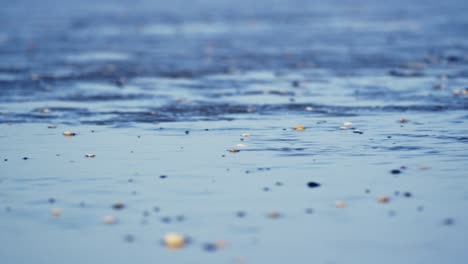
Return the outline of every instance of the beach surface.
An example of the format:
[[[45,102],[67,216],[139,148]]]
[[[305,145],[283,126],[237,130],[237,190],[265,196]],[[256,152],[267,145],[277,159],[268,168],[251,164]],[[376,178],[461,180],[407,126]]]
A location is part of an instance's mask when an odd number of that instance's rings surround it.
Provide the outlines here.
[[[325,1],[229,1],[225,0],[171,1],[33,1],[21,0],[0,3],[0,32],[0,263],[235,263],[467,263],[468,234],[468,4],[464,1]]]

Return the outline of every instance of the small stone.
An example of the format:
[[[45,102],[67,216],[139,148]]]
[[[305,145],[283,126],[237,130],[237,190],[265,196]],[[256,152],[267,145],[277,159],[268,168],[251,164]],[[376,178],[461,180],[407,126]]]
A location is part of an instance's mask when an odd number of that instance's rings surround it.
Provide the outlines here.
[[[448,226],[453,225],[455,224],[455,220],[452,218],[446,218],[445,220],[444,218],[443,224]]]
[[[77,134],[71,131],[67,130],[63,132],[63,135],[69,137],[74,136]]]
[[[48,203],[52,204],[56,202],[56,199],[54,198],[49,198],[48,201]]]
[[[116,210],[120,210],[124,208],[125,206],[124,204],[120,202],[117,202],[113,204],[112,207],[112,208]]]
[[[128,234],[124,236],[124,241],[128,243],[130,243],[134,242],[135,238],[133,235],[129,234]]]
[[[314,212],[315,211],[311,208],[307,208],[306,210],[305,208],[305,213],[308,214],[313,214]]]
[[[344,122],[343,125],[345,127],[349,127],[353,125],[353,123],[351,122]]]
[[[390,198],[386,196],[379,196],[381,197],[377,197],[379,198],[377,199],[379,203],[384,204],[388,203],[389,201],[390,203]]]
[[[191,132],[187,130],[188,131],[185,131],[186,136],[187,135]]]
[[[103,217],[102,222],[103,220],[103,223],[111,225],[109,224],[115,224],[116,222],[115,218],[112,216],[107,216]]]
[[[271,211],[273,212],[269,212],[267,215],[267,217],[272,219],[276,219],[282,216],[281,215],[280,213],[276,211]]]
[[[238,211],[236,214],[237,217],[242,218],[246,216],[246,213],[243,211]]]
[[[412,197],[412,194],[409,192],[404,192],[403,195],[408,198]]]
[[[340,128],[338,129],[342,130],[346,130],[349,128],[346,126],[340,126]]]
[[[297,131],[301,131],[305,130],[305,127],[304,126],[296,125],[298,126],[294,126],[292,129]]]
[[[55,217],[59,217],[61,214],[61,210],[58,208],[53,208],[51,211],[51,215]]]
[[[315,188],[320,186],[320,184],[315,182],[308,182],[307,185],[309,188]]]
[[[400,171],[401,170],[395,169],[390,171],[392,175],[393,174],[399,174],[402,172]]]
[[[212,252],[217,250],[217,246],[213,243],[205,243],[203,246],[203,248],[205,251]]]
[[[26,157],[21,158],[24,160],[28,160],[30,158]]]
[[[233,148],[232,148],[228,150],[229,152],[234,153],[240,152],[240,150]]]
[[[344,208],[345,206],[345,205],[344,201],[339,200],[335,202],[335,206],[338,208]]]
[[[410,121],[408,119],[404,118],[400,118],[399,121],[401,123],[407,123]]]
[[[84,156],[87,158],[94,158],[97,156],[94,154],[89,153]]]
[[[175,233],[167,233],[163,238],[163,242],[166,247],[172,249],[176,249],[181,248],[184,246],[185,242],[185,237],[182,235]]]
[[[169,176],[166,175],[160,175],[160,179],[165,179]]]
[[[48,128],[50,129],[54,129],[58,127],[55,125],[49,125]]]
[[[250,134],[248,133],[244,133],[240,135],[245,138],[246,138],[250,136]]]

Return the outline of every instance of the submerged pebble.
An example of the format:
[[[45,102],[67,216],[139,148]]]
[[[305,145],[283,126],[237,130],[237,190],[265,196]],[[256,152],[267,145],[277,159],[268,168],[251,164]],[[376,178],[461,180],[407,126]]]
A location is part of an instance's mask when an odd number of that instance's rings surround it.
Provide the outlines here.
[[[125,206],[124,204],[120,202],[117,202],[113,204],[112,207],[112,208],[116,210],[120,210],[124,208]]]
[[[281,214],[280,213],[276,211],[271,211],[273,212],[269,212],[267,215],[267,217],[272,219],[276,219],[281,217]]]
[[[307,185],[309,188],[315,188],[320,186],[320,184],[315,182],[308,182]]]
[[[111,225],[109,224],[112,224],[116,223],[116,221],[114,217],[112,216],[106,216],[105,217],[104,216],[102,220],[103,222],[103,223]]]
[[[53,208],[51,211],[51,215],[55,217],[59,217],[61,214],[61,210],[58,208]]]
[[[89,153],[85,155],[85,157],[89,158],[93,158],[97,155]]]
[[[381,196],[379,197],[378,197],[377,201],[382,204],[386,204],[386,203],[390,202],[390,198],[386,196]]]
[[[297,125],[292,128],[292,129],[297,131],[301,131],[305,130],[305,127],[300,125]]]
[[[71,131],[67,130],[63,132],[63,135],[68,137],[73,136],[74,136],[77,134]]]
[[[335,206],[338,208],[344,208],[345,206],[345,205],[344,201],[339,200],[335,202]]]
[[[164,244],[167,248],[174,249],[182,248],[184,245],[186,240],[184,236],[180,234],[176,233],[167,233],[162,239]]]
[[[233,148],[232,148],[228,150],[229,152],[234,153],[240,152],[240,150]]]

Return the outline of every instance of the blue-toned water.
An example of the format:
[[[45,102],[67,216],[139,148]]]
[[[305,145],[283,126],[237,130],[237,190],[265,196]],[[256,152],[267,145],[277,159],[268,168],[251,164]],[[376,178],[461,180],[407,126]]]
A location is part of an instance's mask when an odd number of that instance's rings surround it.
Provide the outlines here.
[[[0,1],[0,263],[340,263],[465,263],[468,259],[468,177],[468,15],[467,1],[338,1],[275,0],[121,1],[41,1]],[[160,241],[168,231],[186,236],[185,247],[169,251]],[[61,134],[67,129],[77,134],[69,138]],[[123,209],[113,210],[115,203],[123,203]],[[309,182],[320,184],[310,189]]]

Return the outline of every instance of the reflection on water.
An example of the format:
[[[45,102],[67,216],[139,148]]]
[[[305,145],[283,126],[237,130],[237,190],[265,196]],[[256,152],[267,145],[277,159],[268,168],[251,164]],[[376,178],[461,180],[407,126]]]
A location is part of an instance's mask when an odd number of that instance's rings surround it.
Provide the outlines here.
[[[468,45],[466,33],[468,4],[463,1],[328,1],[284,0],[110,1],[42,1],[20,0],[0,3],[0,230],[0,263],[288,263],[464,263],[468,258],[465,248],[467,242],[467,155]],[[179,247],[183,236],[183,249],[166,250],[160,240],[172,231]],[[62,136],[67,129],[76,136]]]

